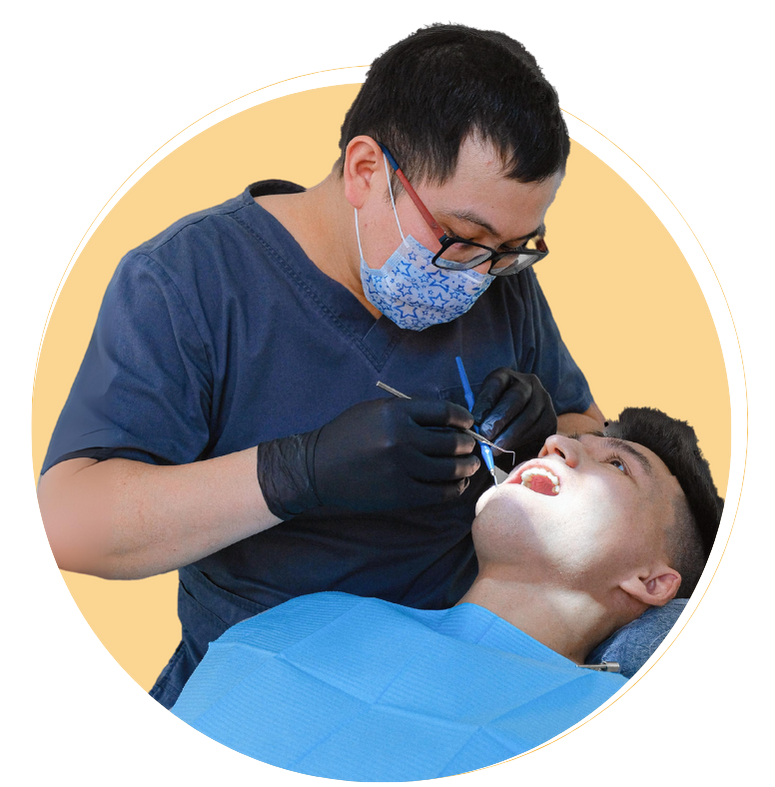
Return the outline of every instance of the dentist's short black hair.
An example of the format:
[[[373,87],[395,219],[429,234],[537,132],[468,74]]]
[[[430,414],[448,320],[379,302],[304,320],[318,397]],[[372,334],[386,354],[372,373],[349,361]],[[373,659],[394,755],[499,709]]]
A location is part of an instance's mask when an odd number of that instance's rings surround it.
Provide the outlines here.
[[[503,33],[449,24],[436,24],[419,30],[395,44],[373,62],[361,90],[345,117],[340,140],[342,168],[347,144],[358,135],[368,135],[388,148],[410,181],[442,184],[454,173],[461,144],[469,137],[491,143],[503,159],[505,175],[523,183],[538,182],[564,170],[570,147],[569,134],[560,110],[557,93],[544,77],[534,57],[521,44]]]
[[[676,524],[668,535],[670,556],[674,563],[673,567],[681,574],[682,581],[677,598],[688,598],[694,590],[706,563],[717,534],[724,503],[714,484],[708,463],[700,450],[695,430],[685,422],[668,416],[660,410],[649,408],[626,408],[619,416],[617,420],[609,423],[605,430],[605,435],[637,443],[653,451],[664,463],[679,483],[685,498],[677,504]]]

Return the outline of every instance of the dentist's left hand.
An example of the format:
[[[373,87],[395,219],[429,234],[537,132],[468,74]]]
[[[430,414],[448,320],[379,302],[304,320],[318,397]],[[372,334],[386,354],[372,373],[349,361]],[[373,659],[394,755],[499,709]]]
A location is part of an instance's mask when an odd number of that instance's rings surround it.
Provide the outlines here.
[[[557,416],[550,396],[536,375],[517,372],[507,367],[500,367],[487,375],[472,409],[472,414],[481,434],[502,448],[516,453],[515,459],[509,454],[494,453],[494,457],[499,466],[508,471],[516,464],[537,455],[547,438],[557,432]]]

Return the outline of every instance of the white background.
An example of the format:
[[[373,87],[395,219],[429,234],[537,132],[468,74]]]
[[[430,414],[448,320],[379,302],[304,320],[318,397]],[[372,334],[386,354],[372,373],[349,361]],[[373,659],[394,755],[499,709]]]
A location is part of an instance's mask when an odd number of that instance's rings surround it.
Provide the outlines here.
[[[527,44],[560,94],[561,104],[619,145],[657,182],[680,210],[708,254],[730,307],[745,363],[750,431],[745,484],[728,546],[715,578],[687,628],[659,663],[610,710],[564,739],[513,763],[457,779],[472,783],[519,779],[544,784],[613,782],[639,785],[665,779],[711,784],[759,782],[771,738],[769,570],[773,545],[771,510],[763,508],[769,490],[766,385],[771,384],[772,228],[772,123],[768,19],[762,2],[490,2],[329,2],[314,6],[235,0],[218,11],[215,3],[139,1],[131,5],[75,1],[16,4],[4,13],[2,151],[3,285],[0,289],[3,326],[4,522],[2,678],[5,728],[3,767],[21,783],[40,783],[47,777],[92,785],[161,784],[271,779],[286,784],[311,781],[257,764],[193,732],[153,703],[112,660],[81,617],[53,564],[35,503],[30,444],[30,405],[38,348],[51,302],[79,241],[111,195],[142,161],[187,125],[226,102],[270,83],[314,71],[367,64],[391,44],[425,23],[450,21],[503,30]],[[737,413],[736,444],[745,439],[745,423]],[[631,296],[602,289],[601,300]]]

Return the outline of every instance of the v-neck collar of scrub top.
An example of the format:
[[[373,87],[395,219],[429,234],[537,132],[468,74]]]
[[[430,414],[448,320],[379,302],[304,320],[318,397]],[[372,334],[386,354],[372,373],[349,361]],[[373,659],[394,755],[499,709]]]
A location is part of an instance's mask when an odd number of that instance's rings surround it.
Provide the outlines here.
[[[274,257],[297,290],[305,295],[313,307],[335,324],[339,330],[345,333],[377,369],[381,368],[395,348],[410,332],[400,328],[384,315],[376,319],[346,287],[323,272],[307,255],[293,236],[278,219],[255,201],[253,197],[281,193],[300,193],[303,188],[287,181],[272,180],[259,182],[248,187],[243,196],[250,208],[247,214],[252,224],[251,229],[270,245]]]

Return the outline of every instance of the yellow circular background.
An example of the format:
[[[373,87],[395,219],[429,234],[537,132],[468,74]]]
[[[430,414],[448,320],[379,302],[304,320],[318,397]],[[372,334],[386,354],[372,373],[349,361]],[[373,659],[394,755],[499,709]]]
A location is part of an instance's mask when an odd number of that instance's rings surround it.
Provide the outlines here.
[[[695,428],[721,494],[725,494],[731,449],[730,401],[722,354],[711,316],[693,273],[669,233],[638,194],[618,174],[574,141],[564,183],[546,219],[551,256],[535,268],[567,346],[586,375],[598,404],[609,419],[626,406],[651,406],[688,421]],[[39,357],[32,409],[33,468],[37,479],[53,428],[86,350],[105,288],[121,256],[186,214],[218,204],[242,192],[249,183],[268,178],[288,179],[308,187],[324,179],[337,157],[340,122],[361,85],[345,85],[305,91],[258,105],[213,126],[170,153],[131,188],[99,225],[68,275],[52,314]],[[91,628],[115,659],[146,691],[150,689],[181,637],[176,612],[177,573],[133,581],[111,581],[62,571],[66,584]]]

